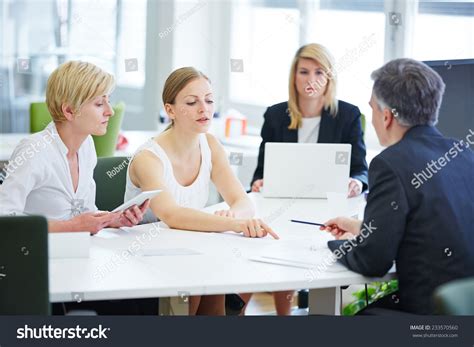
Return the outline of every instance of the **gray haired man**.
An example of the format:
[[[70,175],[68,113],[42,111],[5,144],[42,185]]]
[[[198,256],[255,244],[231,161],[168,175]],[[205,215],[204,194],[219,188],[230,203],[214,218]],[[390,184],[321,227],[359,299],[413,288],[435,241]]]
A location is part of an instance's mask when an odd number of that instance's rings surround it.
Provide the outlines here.
[[[435,127],[445,86],[440,76],[425,64],[411,59],[396,59],[386,64],[372,73],[374,82],[370,105],[372,109],[372,123],[381,144],[388,147],[372,160],[369,169],[369,193],[363,221],[339,216],[326,222],[326,229],[336,237],[337,241],[330,241],[328,245],[338,259],[352,270],[368,276],[384,276],[395,262],[399,285],[399,292],[382,299],[364,313],[381,312],[380,308],[390,308],[418,314],[434,314],[432,294],[439,285],[459,278],[474,276],[474,176],[473,129],[466,129],[466,138],[457,140],[444,137]]]

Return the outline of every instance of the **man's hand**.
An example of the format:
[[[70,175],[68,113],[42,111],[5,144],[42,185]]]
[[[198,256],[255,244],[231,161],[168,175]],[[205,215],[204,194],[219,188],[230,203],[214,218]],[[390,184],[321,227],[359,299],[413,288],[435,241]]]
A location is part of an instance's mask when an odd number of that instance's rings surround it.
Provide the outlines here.
[[[363,186],[362,182],[358,180],[353,178],[349,178],[348,192],[348,196],[349,198],[354,197],[362,193],[362,190]]]
[[[343,217],[336,217],[338,218],[331,219],[324,223],[326,225],[320,227],[320,230],[325,230],[329,232],[337,239],[347,239],[352,238],[359,235],[361,229],[362,221],[353,218]]]
[[[263,187],[263,179],[258,179],[253,182],[251,189],[252,192],[260,192],[262,187]]]

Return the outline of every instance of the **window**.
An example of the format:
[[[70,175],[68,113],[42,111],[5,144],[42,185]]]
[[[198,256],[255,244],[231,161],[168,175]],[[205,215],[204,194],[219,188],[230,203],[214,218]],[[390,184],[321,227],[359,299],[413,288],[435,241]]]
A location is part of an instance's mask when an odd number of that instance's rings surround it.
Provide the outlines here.
[[[383,11],[383,1],[364,1],[360,3],[343,1],[322,1],[320,8],[316,8],[310,22],[311,26],[308,31],[308,42],[315,42],[320,43],[327,47],[335,58],[338,83],[337,95],[338,99],[357,105],[366,118],[366,134],[365,138],[367,146],[373,148],[379,147],[376,135],[370,124],[371,120],[371,110],[368,104],[372,89],[371,72],[384,64],[384,35],[385,15]]]
[[[68,55],[73,59],[87,60],[111,72],[115,72],[115,53],[117,48],[116,35],[117,0],[99,0],[77,1],[72,1],[70,24],[70,38]]]
[[[146,41],[146,20],[147,0],[122,0],[119,19],[120,21],[118,39],[119,44],[118,49],[117,66],[116,73],[118,85],[128,87],[143,88],[145,81],[145,63]]]
[[[43,100],[47,79],[52,71],[60,64],[67,60],[76,59],[89,61],[114,74],[117,79],[117,86],[113,100],[123,100],[127,105],[127,113],[142,113],[142,95],[145,78],[145,53],[147,0],[45,0],[41,1],[5,0],[5,5],[0,8],[0,26],[3,30],[0,43],[3,48],[0,57],[0,73],[1,95],[0,112],[5,115],[0,122],[0,130],[5,131],[28,131],[29,117],[28,110],[30,102]]]
[[[230,73],[229,94],[232,101],[245,104],[262,105],[270,105],[287,99],[288,91],[288,81],[289,69],[293,56],[299,45],[299,10],[295,8],[280,8],[255,5],[251,3],[235,3],[233,8],[231,38],[231,60],[229,64]]]
[[[462,2],[444,2],[420,1],[418,9],[418,14],[415,21],[413,52],[413,58],[420,60],[434,60],[465,59],[474,57],[474,3]]]

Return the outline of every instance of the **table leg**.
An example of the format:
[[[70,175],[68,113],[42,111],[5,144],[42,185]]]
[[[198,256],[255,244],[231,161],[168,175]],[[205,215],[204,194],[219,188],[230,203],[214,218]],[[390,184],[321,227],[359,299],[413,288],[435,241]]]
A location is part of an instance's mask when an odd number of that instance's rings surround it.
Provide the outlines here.
[[[338,285],[338,287],[326,288],[314,289],[310,289],[309,294],[309,315],[341,315],[341,289]]]
[[[159,314],[168,316],[185,316],[189,315],[189,299],[180,297],[165,297],[159,299]]]

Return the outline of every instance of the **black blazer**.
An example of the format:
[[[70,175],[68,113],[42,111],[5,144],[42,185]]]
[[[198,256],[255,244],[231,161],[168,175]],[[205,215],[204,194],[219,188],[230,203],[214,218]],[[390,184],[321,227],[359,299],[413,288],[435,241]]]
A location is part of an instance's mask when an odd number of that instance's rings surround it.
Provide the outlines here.
[[[338,111],[335,117],[331,116],[327,110],[322,111],[318,143],[347,143],[352,145],[351,157],[350,176],[363,182],[363,190],[367,189],[368,175],[368,166],[365,158],[366,150],[360,120],[361,113],[357,107],[343,101],[338,101]],[[257,166],[251,184],[256,180],[264,177],[264,168],[265,142],[298,142],[298,129],[289,130],[290,118],[287,101],[272,106],[267,109],[264,115],[264,121],[261,132],[262,141],[260,146]]]
[[[364,216],[366,239],[358,239],[351,251],[346,243],[346,255],[339,254],[340,260],[352,270],[367,276],[384,276],[395,260],[399,284],[399,305],[402,310],[419,314],[434,314],[432,299],[433,291],[441,284],[457,279],[474,275],[474,153],[464,143],[458,152],[453,144],[456,140],[444,137],[435,127],[425,126],[417,126],[410,129],[401,141],[387,148],[372,160],[369,171],[369,180],[370,190]],[[435,173],[427,168],[440,158],[444,158],[444,167],[437,163],[439,170]],[[334,252],[345,241],[329,241],[328,246]]]

